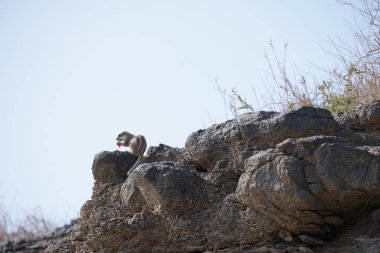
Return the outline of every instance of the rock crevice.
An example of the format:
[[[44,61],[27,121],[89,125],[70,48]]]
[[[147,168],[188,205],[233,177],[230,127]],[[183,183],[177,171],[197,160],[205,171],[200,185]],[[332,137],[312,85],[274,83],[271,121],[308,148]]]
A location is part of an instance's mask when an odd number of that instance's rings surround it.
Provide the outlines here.
[[[328,110],[311,107],[303,107],[286,113],[266,112],[246,113],[226,122],[192,133],[188,138],[184,148],[173,148],[162,144],[157,147],[150,147],[144,163],[128,174],[129,170],[137,159],[128,152],[103,152],[95,156],[92,170],[95,181],[92,198],[83,205],[77,230],[51,244],[45,252],[315,252],[343,252],[334,250],[342,249],[346,252],[372,252],[364,249],[379,249],[380,226],[370,226],[368,232],[363,226],[370,224],[380,224],[380,140],[379,136],[380,124],[380,101],[376,101],[370,105],[334,118]],[[354,242],[347,238],[358,238]]]

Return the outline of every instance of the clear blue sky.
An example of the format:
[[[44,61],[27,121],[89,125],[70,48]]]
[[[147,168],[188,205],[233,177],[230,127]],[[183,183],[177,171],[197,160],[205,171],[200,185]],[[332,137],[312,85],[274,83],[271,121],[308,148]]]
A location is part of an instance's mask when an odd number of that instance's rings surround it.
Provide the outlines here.
[[[345,21],[353,18],[351,10],[331,0],[277,0],[255,1],[251,0],[133,1],[126,0],[118,1],[77,0],[53,1],[0,0],[0,173],[0,195],[8,208],[15,215],[23,209],[29,209],[40,206],[47,217],[66,222],[77,215],[82,204],[90,198],[93,182],[91,166],[94,155],[102,150],[116,150],[115,139],[118,133],[124,130],[145,135],[149,145],[167,144],[172,146],[183,147],[187,137],[191,132],[225,120],[225,109],[220,94],[216,91],[214,79],[218,77],[220,85],[228,89],[235,86],[257,107],[252,90],[262,92],[261,78],[266,67],[264,51],[272,39],[279,49],[288,41],[289,62],[295,62],[302,67],[310,67],[310,63],[328,67],[334,66],[334,60],[323,51],[328,35],[338,35],[349,42],[351,37]]]

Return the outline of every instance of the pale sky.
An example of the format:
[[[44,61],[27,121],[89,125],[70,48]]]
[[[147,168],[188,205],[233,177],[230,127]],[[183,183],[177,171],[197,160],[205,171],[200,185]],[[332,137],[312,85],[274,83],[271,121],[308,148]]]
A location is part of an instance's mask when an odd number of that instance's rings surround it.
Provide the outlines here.
[[[224,103],[215,87],[215,77],[226,90],[236,86],[248,100],[260,109],[254,98],[253,88],[259,94],[263,89],[262,77],[266,68],[264,53],[272,39],[280,52],[284,43],[288,42],[288,61],[309,70],[312,64],[328,67],[334,66],[337,62],[324,51],[328,37],[338,35],[348,42],[352,39],[345,20],[353,20],[352,11],[331,0],[222,0],[124,1],[70,0],[54,1],[0,0],[0,141],[0,199],[14,215],[39,206],[47,217],[60,222],[66,222],[77,216],[83,203],[90,198],[93,184],[91,166],[95,154],[104,150],[117,150],[115,139],[120,132],[127,130],[133,133],[145,135],[149,146],[161,143],[177,147],[183,147],[187,137],[194,131],[225,120]]]

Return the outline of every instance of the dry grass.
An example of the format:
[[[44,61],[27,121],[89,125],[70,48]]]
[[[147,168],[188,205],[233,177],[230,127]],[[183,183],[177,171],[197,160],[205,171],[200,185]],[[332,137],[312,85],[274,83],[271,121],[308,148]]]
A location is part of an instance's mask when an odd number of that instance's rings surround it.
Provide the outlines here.
[[[24,212],[23,218],[19,219],[15,219],[11,217],[10,212],[3,206],[5,205],[0,204],[0,242],[12,240],[22,240],[20,239],[30,240],[35,239],[37,236],[45,233],[52,232],[55,227],[53,223],[45,218],[39,208],[37,208],[30,212],[28,211]]]
[[[224,103],[225,109],[225,117],[227,120],[228,116],[228,112],[234,117],[235,117],[241,113],[239,112],[254,111],[253,106],[247,102],[247,100],[240,95],[237,89],[238,88],[232,88],[231,90],[227,90],[221,87],[216,77],[215,81],[216,85],[216,88],[222,97]]]
[[[360,17],[365,23],[364,27],[355,22],[350,27],[355,40],[354,45],[349,45],[338,37],[334,39],[330,38],[332,49],[329,53],[333,57],[338,60],[340,66],[330,70],[324,70],[327,74],[327,78],[321,79],[314,74],[307,74],[300,71],[290,72],[286,62],[288,44],[284,44],[284,54],[280,57],[271,41],[270,50],[265,55],[268,66],[268,78],[265,84],[266,92],[262,97],[264,107],[274,110],[286,110],[301,106],[310,105],[325,108],[333,112],[343,112],[351,110],[358,106],[380,99],[380,0],[336,0],[341,4],[352,8],[356,18]],[[240,108],[247,110],[254,110],[235,88],[230,93],[218,87],[219,92],[224,96],[224,100],[231,113],[236,116]]]

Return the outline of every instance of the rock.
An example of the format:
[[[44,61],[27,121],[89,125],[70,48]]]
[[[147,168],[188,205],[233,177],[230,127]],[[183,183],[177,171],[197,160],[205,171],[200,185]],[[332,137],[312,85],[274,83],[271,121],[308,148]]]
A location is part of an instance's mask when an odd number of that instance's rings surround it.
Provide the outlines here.
[[[284,252],[298,252],[299,248],[300,247],[291,246],[289,246],[285,248],[286,251]]]
[[[378,175],[380,168],[380,157],[375,147],[371,148],[353,146],[346,140],[333,136],[313,136],[299,139],[288,139],[278,144],[276,149],[270,149],[259,152],[246,160],[245,172],[241,176],[236,189],[236,195],[242,204],[261,210],[270,218],[278,222],[280,226],[293,233],[307,233],[317,235],[328,234],[335,227],[343,226],[344,220],[331,217],[323,214],[339,213],[343,216],[362,206],[374,206],[380,202],[373,203],[373,199],[380,199],[380,181]],[[355,212],[352,212],[351,217],[355,217]]]
[[[339,123],[348,127],[355,131],[376,132],[380,132],[380,100],[377,100],[368,105],[362,106],[352,111],[342,114],[336,118]]]
[[[253,252],[258,253],[269,253],[270,251],[267,246],[263,246],[259,248],[253,251]]]
[[[304,246],[301,246],[298,248],[300,252],[310,253],[314,253],[314,251]]]
[[[239,176],[244,170],[244,163],[245,159],[251,156],[255,151],[273,148],[279,143],[289,138],[298,138],[317,135],[336,135],[339,129],[337,123],[329,112],[323,109],[311,107],[301,107],[301,108],[285,113],[266,112],[248,113],[239,116],[234,119],[218,125],[215,125],[205,130],[200,130],[190,135],[185,144],[184,157],[193,164],[197,164],[199,168],[210,173],[210,179],[227,185],[230,191],[236,188]]]
[[[205,208],[211,203],[207,202],[208,197],[205,193],[205,188],[206,184],[205,180],[188,170],[168,162],[158,163],[144,164],[135,169],[122,187],[121,191],[122,201],[125,207],[130,208],[135,212],[141,212],[141,208],[135,208],[137,204],[142,204],[157,213],[166,212],[171,212],[180,215],[187,212],[191,212]]]
[[[137,157],[128,152],[123,152],[117,151],[111,152],[105,151],[100,153],[95,156],[92,168],[93,175],[96,182],[109,183],[118,183],[126,181],[128,171],[133,165],[137,161]]]
[[[79,252],[113,252],[117,250],[121,252],[145,252],[153,250],[159,252],[186,252],[188,246],[199,247],[209,250],[224,248],[234,242],[241,240],[252,242],[268,239],[277,228],[267,220],[263,219],[262,215],[254,210],[248,210],[236,204],[234,198],[224,198],[223,194],[219,195],[216,189],[205,180],[194,172],[171,162],[160,162],[156,163],[145,163],[136,168],[124,184],[107,184],[95,182],[94,191],[91,200],[85,203],[81,210],[80,232],[82,240],[59,241],[49,247],[46,252],[59,252],[59,249],[71,247],[79,249]]]
[[[321,145],[325,143],[344,143],[348,142],[342,138],[334,136],[313,136],[309,137],[296,139],[287,139],[276,146],[279,150],[287,155],[293,156],[299,159],[304,160],[310,163],[315,163],[315,158],[314,151]]]
[[[333,211],[345,212],[353,209],[358,206],[369,203],[373,197],[378,198],[380,195],[380,178],[378,177],[380,170],[380,157],[376,156],[361,148],[341,144],[329,143],[324,143],[315,151],[316,163],[316,172],[325,190],[318,194],[319,198]]]
[[[343,225],[344,224],[344,220],[338,217],[328,216],[324,218],[325,223],[332,225],[336,227],[339,227]]]
[[[306,235],[300,235],[298,238],[303,242],[308,245],[315,246],[319,246],[324,245],[324,242],[322,240]]]
[[[349,252],[356,247],[367,253],[365,245],[374,252],[379,249],[380,225],[379,211],[380,203],[380,133],[372,126],[376,117],[376,106],[371,105],[361,114],[360,127],[354,127],[339,117],[337,122],[327,110],[311,107],[304,107],[285,113],[267,112],[247,113],[221,124],[191,133],[184,148],[174,148],[161,144],[157,147],[151,147],[142,164],[137,165],[128,177],[128,172],[137,159],[128,152],[102,152],[95,157],[92,169],[95,182],[91,198],[82,206],[78,229],[51,244],[45,252],[313,252],[306,245],[314,246],[312,250],[330,252]],[[324,244],[321,239],[332,242]]]
[[[303,226],[307,224],[321,224],[321,218],[312,212],[304,212],[301,219],[297,219],[293,214],[297,213],[303,210],[312,210],[317,211],[321,209],[322,205],[317,198],[310,193],[308,189],[304,174],[304,165],[302,161],[296,158],[278,154],[273,160],[274,152],[267,153],[268,160],[267,164],[257,163],[260,168],[253,167],[247,167],[245,172],[240,178],[236,192],[237,197],[242,204],[261,210],[270,218],[277,222],[286,229],[292,232],[298,232],[302,227],[307,230],[312,230],[317,233],[321,232],[320,227],[308,226]],[[259,153],[250,158],[252,160],[263,155],[263,153]],[[259,161],[264,161],[264,158],[258,158]]]
[[[165,161],[170,162],[179,162],[181,159],[181,150],[178,148],[174,148],[164,144],[159,144],[159,146],[155,146],[149,147],[147,151],[147,155],[143,158],[145,163],[157,162],[161,162]]]
[[[236,191],[242,202],[242,203],[253,206],[267,206],[271,203],[275,205],[277,209],[286,211],[303,210],[318,210],[321,205],[315,197],[308,192],[307,185],[304,179],[303,162],[297,158],[279,155],[272,162],[268,162],[255,172],[251,173],[254,169],[245,173],[241,177]]]
[[[206,232],[212,241],[217,242],[221,247],[230,245],[237,241],[242,242],[249,242],[253,243],[266,241],[271,239],[273,234],[279,231],[278,225],[265,217],[262,213],[254,209],[248,208],[239,204],[233,193],[224,199],[218,205],[216,210],[211,214],[210,220],[210,225],[207,229]]]
[[[205,251],[205,247],[203,246],[189,246],[187,247],[186,248],[186,252],[193,253],[199,252],[203,252]]]
[[[287,242],[291,242],[293,241],[293,237],[292,236],[288,231],[284,230],[280,230],[278,235],[279,237],[280,238],[285,241]]]
[[[238,145],[244,143],[244,148],[251,147],[257,149],[266,149],[275,147],[276,144],[288,138],[296,137],[297,138],[322,134],[328,135],[335,134],[338,129],[338,125],[331,115],[327,110],[311,107],[303,107],[296,110],[286,113],[281,114],[273,112],[269,112],[247,113],[239,116],[235,119],[219,125],[215,125],[205,130],[200,130],[194,133],[187,139],[186,146],[187,152],[191,152],[190,157],[197,161],[203,167],[208,168],[212,168],[221,157],[225,155],[228,150],[241,152],[242,148]]]
[[[272,118],[273,116],[279,114],[274,112],[259,112],[257,113],[251,113],[242,115],[233,120],[230,120],[218,125],[214,125],[206,130],[199,130],[191,134],[188,138],[185,145],[185,152],[190,160],[191,159],[199,164],[203,168],[211,168],[216,165],[219,159],[226,155],[228,151],[233,149],[233,146],[236,146],[247,137],[242,135],[247,135],[254,131],[258,132],[260,126],[264,127],[266,121]],[[250,134],[254,136],[254,133]]]

